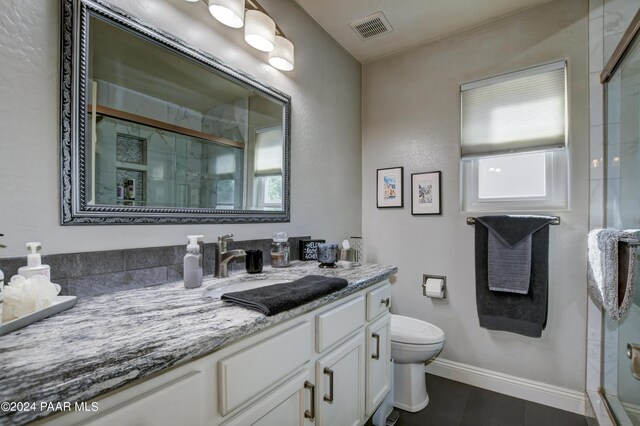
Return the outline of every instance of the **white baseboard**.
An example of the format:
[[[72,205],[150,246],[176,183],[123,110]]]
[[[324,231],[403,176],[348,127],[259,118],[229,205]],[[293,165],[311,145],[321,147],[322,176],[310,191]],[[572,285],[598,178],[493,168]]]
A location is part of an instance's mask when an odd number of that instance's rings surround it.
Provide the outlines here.
[[[640,406],[629,403],[622,402],[622,405],[625,410],[629,415],[630,417],[633,416],[638,420],[640,420]]]
[[[502,373],[444,359],[438,358],[426,366],[426,372],[435,375],[522,399],[583,415],[585,415],[586,405],[586,397],[585,393]]]

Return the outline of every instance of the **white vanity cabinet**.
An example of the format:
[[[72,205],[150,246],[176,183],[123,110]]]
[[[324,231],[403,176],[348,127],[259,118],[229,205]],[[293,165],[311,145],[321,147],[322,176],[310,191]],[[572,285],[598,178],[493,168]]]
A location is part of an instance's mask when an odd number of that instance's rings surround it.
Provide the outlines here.
[[[384,398],[390,387],[390,317],[387,299],[390,294],[390,283],[386,280],[331,303],[239,340],[211,354],[117,390],[95,400],[99,406],[98,412],[77,412],[44,418],[42,423],[57,425],[92,424],[117,424],[121,426],[205,425],[242,426],[247,425],[276,426],[355,426],[364,424]]]

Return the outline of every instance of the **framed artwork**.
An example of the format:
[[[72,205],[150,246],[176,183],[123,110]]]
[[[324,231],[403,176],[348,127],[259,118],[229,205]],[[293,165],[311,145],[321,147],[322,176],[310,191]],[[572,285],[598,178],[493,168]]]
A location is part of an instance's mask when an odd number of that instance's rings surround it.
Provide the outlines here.
[[[378,208],[399,208],[403,207],[403,167],[396,167],[392,168],[377,169],[377,194],[376,199]]]
[[[441,171],[433,171],[435,172],[415,173],[411,175],[411,201],[412,215],[442,215],[441,204]]]

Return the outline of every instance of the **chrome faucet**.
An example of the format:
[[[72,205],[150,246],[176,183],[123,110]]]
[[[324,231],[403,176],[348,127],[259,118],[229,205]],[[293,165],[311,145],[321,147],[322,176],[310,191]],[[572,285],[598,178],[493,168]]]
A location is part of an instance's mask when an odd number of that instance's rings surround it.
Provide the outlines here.
[[[233,242],[232,238],[234,234],[226,234],[228,235],[219,236],[216,244],[215,242],[214,267],[214,276],[217,278],[224,278],[228,277],[228,264],[237,257],[241,257],[246,255],[245,251],[241,249],[232,250],[228,250],[228,243]]]

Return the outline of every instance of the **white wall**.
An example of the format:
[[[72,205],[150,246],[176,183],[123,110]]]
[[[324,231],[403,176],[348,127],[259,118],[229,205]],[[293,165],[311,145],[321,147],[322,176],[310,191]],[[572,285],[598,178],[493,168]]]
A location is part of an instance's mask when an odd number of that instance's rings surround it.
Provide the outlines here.
[[[586,236],[588,229],[588,91],[587,46],[588,8],[586,0],[565,0],[547,3],[501,20],[397,54],[363,66],[363,231],[369,260],[397,265],[400,269],[393,287],[393,311],[432,322],[445,330],[447,340],[441,358],[580,391],[584,390],[585,373],[586,257]],[[459,87],[461,83],[562,59],[568,60],[571,182],[569,211],[549,213],[561,215],[562,225],[550,229],[549,313],[547,327],[539,340],[510,333],[491,331],[479,327],[475,300],[474,229],[464,223],[467,215],[459,211]],[[411,173],[442,170],[443,216],[411,216],[409,184]],[[404,209],[376,209],[375,192],[376,168],[405,166]],[[449,295],[448,300],[432,300],[421,296],[422,273],[447,275]]]
[[[214,55],[225,62],[292,96],[292,199],[291,222],[286,224],[101,226],[63,227],[59,225],[59,62],[60,0],[12,0],[3,2],[3,10],[0,16],[0,215],[0,233],[6,234],[0,241],[6,248],[0,250],[0,258],[25,254],[24,242],[35,240],[42,241],[45,254],[124,248],[145,247],[186,243],[186,234],[203,233],[207,242],[215,241],[216,236],[232,231],[238,239],[269,238],[275,231],[284,230],[291,235],[311,235],[337,241],[361,231],[361,66],[316,24],[293,0],[261,0],[262,4],[296,46],[296,69],[291,73],[282,73],[267,65],[266,56],[244,43],[242,31],[225,27],[210,16],[204,3],[188,3],[183,0],[115,0],[111,2],[155,26],[161,28]]]

